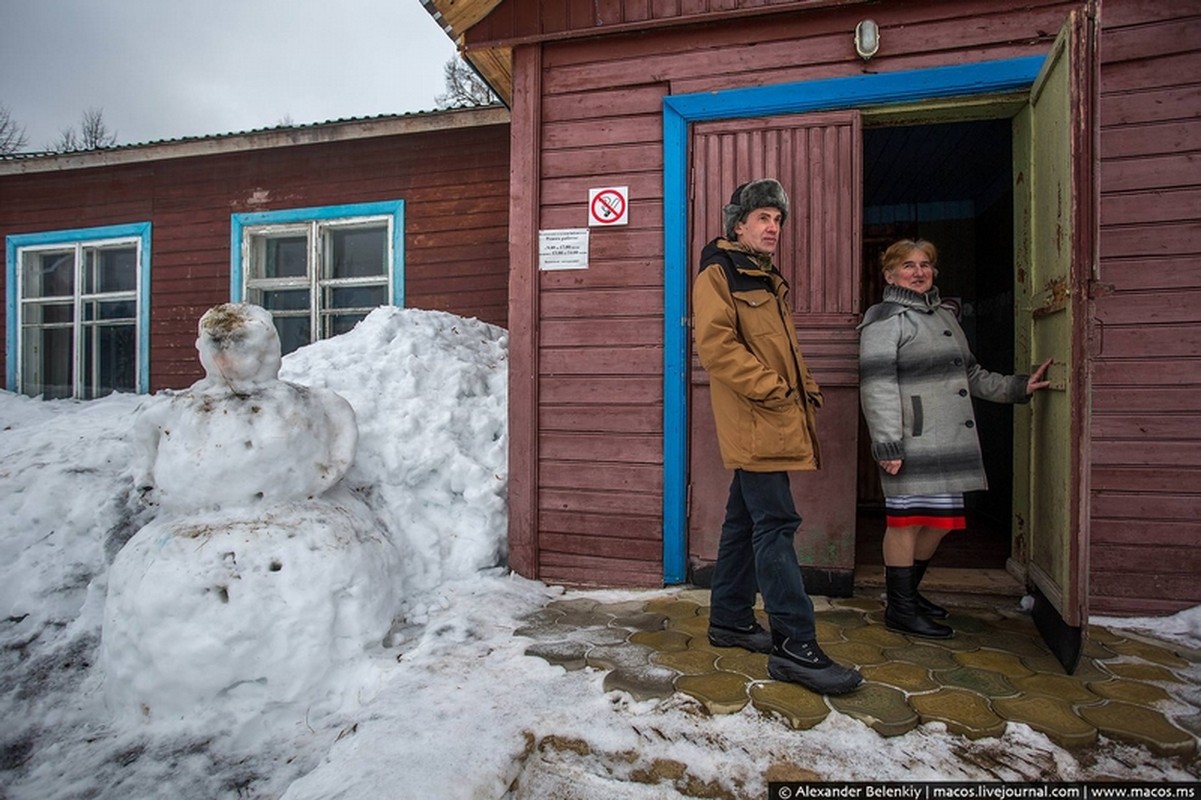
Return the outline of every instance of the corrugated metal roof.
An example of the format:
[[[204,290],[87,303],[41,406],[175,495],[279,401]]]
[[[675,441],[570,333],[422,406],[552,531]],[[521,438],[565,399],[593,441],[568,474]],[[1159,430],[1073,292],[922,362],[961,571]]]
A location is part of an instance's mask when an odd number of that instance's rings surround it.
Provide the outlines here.
[[[340,119],[306,124],[274,126],[244,131],[183,137],[117,145],[111,147],[62,153],[44,151],[0,155],[0,175],[82,168],[238,151],[313,144],[493,124],[508,124],[510,111],[498,104],[488,106],[456,107],[447,109]]]

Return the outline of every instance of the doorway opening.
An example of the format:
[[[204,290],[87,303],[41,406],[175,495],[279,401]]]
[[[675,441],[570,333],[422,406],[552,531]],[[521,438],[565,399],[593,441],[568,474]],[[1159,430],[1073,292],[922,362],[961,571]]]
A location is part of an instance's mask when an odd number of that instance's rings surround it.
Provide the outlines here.
[[[863,132],[862,311],[880,300],[884,284],[879,257],[891,243],[904,237],[932,241],[940,251],[936,284],[944,301],[956,305],[960,322],[979,364],[992,372],[1014,372],[1014,228],[1012,124],[1009,118],[875,125],[865,118]],[[1005,570],[1012,542],[1013,407],[975,400],[977,425],[990,490],[966,493],[968,530],[953,532],[942,541],[937,560],[938,567]],[[860,413],[857,481],[856,566],[883,564],[881,545],[884,529],[884,502],[865,424]]]

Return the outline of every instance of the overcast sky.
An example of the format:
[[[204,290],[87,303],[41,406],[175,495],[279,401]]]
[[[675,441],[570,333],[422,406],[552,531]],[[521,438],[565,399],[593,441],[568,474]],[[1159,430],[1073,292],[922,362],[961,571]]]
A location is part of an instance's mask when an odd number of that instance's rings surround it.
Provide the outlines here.
[[[417,0],[0,0],[0,102],[27,134],[26,150],[45,149],[68,127],[77,126],[85,109],[98,108],[120,144],[250,130],[291,122],[297,124],[434,109],[436,96],[445,92],[443,66],[455,53],[454,44]]]

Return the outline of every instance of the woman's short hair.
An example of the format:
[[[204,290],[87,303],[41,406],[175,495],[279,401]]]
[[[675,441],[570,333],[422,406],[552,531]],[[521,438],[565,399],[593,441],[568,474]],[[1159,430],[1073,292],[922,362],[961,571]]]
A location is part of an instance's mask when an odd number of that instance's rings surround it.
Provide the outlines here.
[[[882,253],[881,258],[882,271],[886,273],[894,270],[903,262],[908,254],[915,249],[920,250],[925,254],[933,267],[937,268],[937,249],[933,243],[922,239],[903,239],[893,243]]]

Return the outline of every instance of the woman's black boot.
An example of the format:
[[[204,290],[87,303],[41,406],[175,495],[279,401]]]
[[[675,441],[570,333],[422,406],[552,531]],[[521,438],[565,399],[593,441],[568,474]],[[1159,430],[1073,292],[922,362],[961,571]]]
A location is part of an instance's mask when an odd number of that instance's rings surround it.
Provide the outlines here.
[[[917,608],[920,613],[931,619],[946,619],[949,615],[947,609],[934,603],[922,595],[917,590],[924,576],[930,560],[921,560],[915,559],[913,564],[914,576],[914,586]]]
[[[884,616],[886,627],[890,630],[930,638],[951,638],[954,632],[952,628],[933,621],[918,612],[913,567],[895,567],[885,566],[886,578],[887,604]]]

